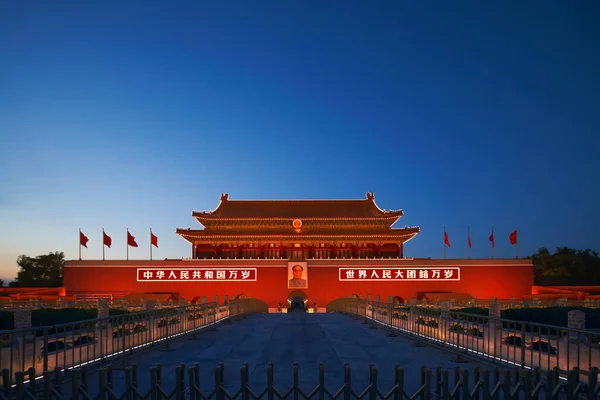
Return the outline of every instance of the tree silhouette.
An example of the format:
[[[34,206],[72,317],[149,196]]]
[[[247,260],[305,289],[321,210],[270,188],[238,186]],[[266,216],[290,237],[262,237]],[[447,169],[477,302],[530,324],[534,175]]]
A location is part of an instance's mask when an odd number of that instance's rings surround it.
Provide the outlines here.
[[[63,280],[63,274],[65,261],[64,252],[56,252],[34,257],[29,257],[25,255],[18,256],[17,263],[20,269],[17,275],[18,286],[23,287],[58,287],[62,286]]]
[[[547,248],[540,248],[538,252],[534,254],[530,257],[534,265],[535,285],[600,285],[600,258],[598,252],[589,249],[581,250],[572,249],[567,247],[558,247],[552,255]]]

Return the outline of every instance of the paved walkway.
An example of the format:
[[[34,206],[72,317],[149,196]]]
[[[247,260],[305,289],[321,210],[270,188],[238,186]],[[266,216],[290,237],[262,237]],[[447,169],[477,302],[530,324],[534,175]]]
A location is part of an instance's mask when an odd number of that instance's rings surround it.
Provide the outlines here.
[[[220,325],[216,331],[207,331],[199,334],[196,340],[182,339],[173,343],[168,351],[154,351],[150,353],[142,353],[128,361],[138,363],[140,386],[147,388],[149,381],[149,367],[160,363],[163,368],[163,386],[170,389],[174,387],[174,369],[183,362],[187,367],[199,362],[201,386],[208,392],[213,389],[214,369],[221,361],[225,364],[225,384],[229,392],[235,392],[240,386],[240,368],[246,361],[249,365],[250,383],[253,390],[259,392],[266,386],[266,367],[271,361],[274,365],[274,380],[278,390],[286,390],[293,384],[292,366],[295,361],[299,364],[300,388],[309,393],[318,383],[318,367],[321,362],[325,364],[327,390],[334,393],[343,383],[343,365],[348,362],[352,369],[353,390],[357,392],[364,390],[369,380],[369,364],[374,364],[379,370],[378,381],[381,392],[387,392],[393,385],[394,365],[398,364],[405,369],[406,391],[410,394],[419,388],[420,366],[424,364],[433,369],[439,365],[446,368],[451,368],[457,365],[472,370],[476,364],[455,364],[453,355],[431,347],[414,347],[414,340],[402,336],[390,337],[384,329],[374,329],[358,320],[339,314],[315,314],[292,313],[288,314],[260,314],[229,324]],[[115,372],[117,393],[121,392],[123,382],[122,373]],[[95,375],[90,382],[92,388],[97,386]]]

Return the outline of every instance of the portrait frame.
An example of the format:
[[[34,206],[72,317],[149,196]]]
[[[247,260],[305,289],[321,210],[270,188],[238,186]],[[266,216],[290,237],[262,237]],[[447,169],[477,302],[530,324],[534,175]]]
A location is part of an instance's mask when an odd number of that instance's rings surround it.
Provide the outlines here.
[[[289,261],[287,267],[287,285],[288,289],[298,289],[296,290],[308,289],[309,285],[308,270],[308,263],[304,261]],[[305,280],[305,284],[303,286],[300,282],[300,285],[294,283],[293,278],[294,280],[293,270],[295,266],[300,266],[302,269],[302,273],[301,280]]]

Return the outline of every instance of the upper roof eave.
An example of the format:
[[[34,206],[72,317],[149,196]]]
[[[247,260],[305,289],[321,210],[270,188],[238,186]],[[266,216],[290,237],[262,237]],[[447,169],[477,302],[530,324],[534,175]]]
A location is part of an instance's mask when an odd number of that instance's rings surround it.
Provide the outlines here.
[[[238,220],[286,220],[290,219],[321,220],[350,219],[356,220],[391,219],[397,219],[404,215],[402,210],[383,210],[376,204],[373,192],[368,192],[365,199],[341,200],[230,200],[227,193],[222,194],[217,208],[208,212],[193,211],[191,215],[199,221]]]
[[[403,216],[403,210],[395,210],[397,211],[389,212],[385,215],[373,216],[349,217],[342,216],[330,217],[301,217],[302,220],[368,220],[377,219],[381,220],[392,219],[397,219]],[[221,220],[242,220],[246,221],[267,220],[279,220],[286,221],[291,219],[294,217],[223,217],[217,216],[207,213],[193,211],[192,216],[200,221],[201,220],[210,220],[214,221]]]

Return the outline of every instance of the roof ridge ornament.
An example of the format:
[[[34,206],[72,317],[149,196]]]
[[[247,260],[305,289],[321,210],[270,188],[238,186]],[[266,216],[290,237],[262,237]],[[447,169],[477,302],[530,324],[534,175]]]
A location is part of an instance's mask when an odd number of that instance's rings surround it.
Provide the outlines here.
[[[221,201],[227,201],[228,199],[228,193],[222,193],[221,196]]]
[[[366,195],[366,199],[368,200],[372,200],[372,202],[375,198],[374,193],[372,192],[367,192]]]

